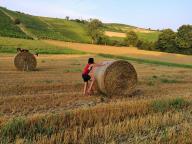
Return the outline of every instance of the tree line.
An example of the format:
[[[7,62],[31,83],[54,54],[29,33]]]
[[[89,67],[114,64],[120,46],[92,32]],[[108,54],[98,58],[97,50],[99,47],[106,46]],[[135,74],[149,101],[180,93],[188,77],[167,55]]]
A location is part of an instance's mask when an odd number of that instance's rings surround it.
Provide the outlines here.
[[[92,40],[92,43],[99,44],[111,45],[120,46],[131,46],[136,47],[140,49],[147,50],[159,51],[173,53],[188,54],[192,54],[192,25],[185,25],[181,26],[175,33],[173,30],[169,29],[162,30],[159,36],[157,41],[153,42],[145,41],[139,39],[137,34],[133,31],[129,31],[126,35],[126,37],[123,41],[117,40],[112,40],[104,34],[104,31],[102,22],[96,19],[92,19],[88,24],[88,33]]]

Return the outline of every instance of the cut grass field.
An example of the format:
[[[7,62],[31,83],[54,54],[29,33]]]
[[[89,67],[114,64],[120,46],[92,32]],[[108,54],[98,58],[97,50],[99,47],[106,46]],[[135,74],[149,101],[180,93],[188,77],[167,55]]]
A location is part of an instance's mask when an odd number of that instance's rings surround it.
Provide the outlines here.
[[[41,144],[54,143],[91,143],[95,144],[100,143],[185,143],[191,143],[192,125],[191,109],[192,109],[192,81],[191,69],[174,67],[158,66],[151,64],[140,63],[131,61],[137,71],[139,82],[134,95],[128,97],[124,97],[117,95],[109,99],[98,93],[92,96],[82,96],[83,82],[81,76],[81,71],[87,62],[88,57],[94,57],[97,62],[112,60],[111,58],[105,58],[95,55],[41,55],[37,58],[38,62],[38,70],[33,72],[21,72],[16,70],[12,62],[14,54],[1,54],[0,55],[0,143],[37,143]],[[149,85],[152,80],[153,84]]]
[[[90,53],[99,54],[114,55],[123,58],[123,57],[129,60],[136,60],[140,62],[149,63],[159,64],[171,65],[183,65],[181,64],[191,67],[192,61],[192,56],[188,55],[175,54],[167,53],[152,51],[140,50],[136,48],[130,47],[119,47],[109,46],[95,45],[89,44],[73,43],[57,41],[47,40],[43,42],[45,42],[52,45],[62,47],[67,47],[76,50],[78,50]]]
[[[28,49],[32,52],[34,53],[45,54],[86,54],[86,52],[81,51],[72,49],[65,47],[54,46],[46,43],[42,41],[38,40],[30,40],[22,39],[10,38],[0,37],[0,53],[12,53],[16,54],[17,50],[15,50],[19,47],[23,48]]]
[[[188,56],[182,55],[157,52],[139,50],[135,48],[124,47],[120,48],[118,47],[102,46],[86,44],[74,43],[69,43],[58,41],[52,41],[28,40],[24,39],[10,38],[0,37],[0,53],[16,53],[16,49],[19,47],[29,49],[30,51],[34,53],[45,54],[83,54],[94,53],[99,55],[100,56],[108,58],[120,59],[138,62],[141,63],[160,65],[168,66],[173,67],[177,67],[192,68],[192,56]]]

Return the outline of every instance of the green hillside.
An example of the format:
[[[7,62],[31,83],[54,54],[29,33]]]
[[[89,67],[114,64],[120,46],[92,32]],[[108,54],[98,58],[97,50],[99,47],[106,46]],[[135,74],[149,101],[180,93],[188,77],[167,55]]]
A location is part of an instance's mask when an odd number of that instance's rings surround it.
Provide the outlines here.
[[[148,29],[144,29],[129,25],[124,24],[110,23],[109,24],[105,24],[104,26],[104,30],[107,31],[115,32],[126,33],[130,31],[135,31],[137,34],[140,40],[149,41],[155,41],[157,40],[160,33],[159,31],[152,30]],[[121,41],[125,38],[119,37],[111,37],[111,39],[115,40],[119,40]]]
[[[135,29],[136,27],[124,24],[112,23],[107,23],[109,24],[105,24],[104,27],[105,30],[115,32],[124,32]]]
[[[40,18],[33,16],[18,12],[14,12],[6,9],[3,9],[4,11],[14,18],[18,18],[21,22],[21,24],[25,26],[29,32],[33,33],[37,38],[42,39],[52,39],[63,40],[67,40],[63,35],[59,33],[54,31],[55,30],[50,29],[48,25],[40,20]]]
[[[1,9],[4,11],[9,15],[15,19],[17,18],[18,19],[22,22],[21,23],[27,30],[28,31],[34,35],[39,39],[51,39],[68,41],[77,42],[81,42],[88,43],[91,41],[89,37],[86,32],[86,26],[82,24],[76,22],[64,20],[62,19],[49,18],[33,16],[26,14],[18,12],[11,11],[7,9],[3,8],[0,8]]]
[[[90,42],[91,40],[87,33],[86,29],[86,25],[84,24],[73,21],[68,21],[63,19],[49,18],[41,17],[40,19],[47,23],[50,27],[52,29],[55,31],[60,33],[70,41],[85,42]]]
[[[0,36],[9,37],[24,38],[29,38],[26,34],[25,36],[25,32],[24,34],[16,25],[14,25],[13,21],[0,10]]]
[[[19,38],[28,38],[32,37],[34,39],[50,39],[67,41],[74,42],[87,43],[91,43],[91,39],[88,35],[87,29],[87,25],[88,24],[75,21],[62,19],[54,18],[40,17],[13,11],[0,7],[0,36],[14,37]],[[118,24],[112,23],[114,24],[104,24],[103,29],[104,31],[121,32],[125,33],[131,30],[135,30],[139,29],[136,27],[122,24]],[[140,31],[136,31],[140,39],[148,41],[153,41],[157,40],[159,33],[160,32],[154,31],[149,31],[149,33],[141,32]],[[124,38],[116,37],[110,37],[111,40],[115,40],[122,41],[123,39]],[[14,23],[14,19],[19,19],[21,23],[22,24],[16,25]]]

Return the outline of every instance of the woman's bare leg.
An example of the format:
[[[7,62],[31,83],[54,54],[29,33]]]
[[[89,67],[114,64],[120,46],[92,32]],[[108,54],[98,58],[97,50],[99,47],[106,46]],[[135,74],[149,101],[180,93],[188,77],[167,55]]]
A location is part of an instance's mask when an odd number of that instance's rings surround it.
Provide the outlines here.
[[[84,88],[83,95],[85,96],[87,92],[88,84],[88,82],[85,82],[84,84]]]
[[[93,87],[94,81],[92,81],[88,90],[89,94],[91,92]]]
[[[88,90],[88,92],[90,95],[92,90],[93,92],[93,86],[95,82],[95,79],[92,79],[91,83]]]
[[[94,73],[94,68],[90,74],[89,74],[91,78],[91,82],[88,90],[88,93],[90,96],[93,91],[93,86],[95,82]]]

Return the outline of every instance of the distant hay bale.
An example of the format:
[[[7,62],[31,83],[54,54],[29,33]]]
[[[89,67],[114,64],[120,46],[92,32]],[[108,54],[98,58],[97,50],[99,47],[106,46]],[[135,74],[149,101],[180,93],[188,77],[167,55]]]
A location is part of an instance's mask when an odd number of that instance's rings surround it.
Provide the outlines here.
[[[109,96],[118,95],[128,95],[132,94],[135,90],[137,82],[137,74],[135,68],[129,62],[120,60],[118,61],[108,61],[101,63],[106,65],[99,67],[98,67],[94,70],[94,74],[97,84],[99,91]]]
[[[19,70],[22,71],[32,71],[36,69],[37,63],[35,56],[29,52],[21,52],[17,54],[14,60],[15,67]]]

